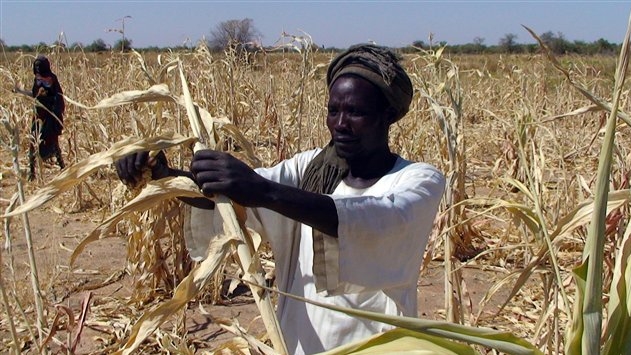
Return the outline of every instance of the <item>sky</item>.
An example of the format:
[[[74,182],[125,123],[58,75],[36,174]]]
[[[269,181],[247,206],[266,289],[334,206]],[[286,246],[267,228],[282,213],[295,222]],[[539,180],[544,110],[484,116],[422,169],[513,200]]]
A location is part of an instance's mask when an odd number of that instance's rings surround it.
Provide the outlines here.
[[[122,38],[121,31],[124,25],[125,37],[132,41],[132,47],[141,48],[152,46],[167,47],[194,45],[201,39],[210,37],[210,32],[219,24],[228,20],[249,18],[261,35],[260,42],[267,46],[278,42],[283,32],[298,36],[309,35],[318,46],[344,48],[353,44],[371,41],[384,46],[401,47],[416,41],[439,43],[443,41],[451,45],[473,43],[475,38],[482,38],[485,45],[495,45],[507,34],[515,34],[517,43],[533,43],[534,39],[521,25],[527,26],[539,34],[550,31],[557,35],[562,34],[566,40],[592,42],[602,38],[614,43],[621,43],[626,32],[631,10],[631,1],[545,1],[541,0],[519,1],[384,1],[255,1],[171,0],[167,1],[145,0],[113,0],[107,1],[85,0],[0,0],[0,38],[8,45],[51,43],[63,37],[67,44],[80,43],[87,46],[99,38],[112,45]]]

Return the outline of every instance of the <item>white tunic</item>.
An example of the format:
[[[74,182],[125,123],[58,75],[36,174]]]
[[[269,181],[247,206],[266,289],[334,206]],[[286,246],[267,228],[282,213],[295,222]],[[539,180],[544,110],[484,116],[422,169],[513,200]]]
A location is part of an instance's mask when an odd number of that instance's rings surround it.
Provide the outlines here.
[[[399,157],[392,170],[367,189],[355,189],[342,182],[331,196],[334,200],[339,220],[338,238],[330,237],[272,211],[262,208],[248,209],[248,226],[260,233],[271,245],[276,265],[277,287],[281,290],[320,302],[392,315],[417,316],[417,282],[424,251],[445,186],[444,176],[431,165],[411,162]],[[280,324],[290,354],[311,354],[324,351],[390,329],[388,325],[349,316],[285,297],[280,297],[277,310]],[[301,153],[270,168],[257,169],[257,173],[266,178],[286,185],[297,186],[308,163],[316,156],[320,148]],[[192,224],[198,226],[187,238],[187,246],[192,257],[198,260],[206,256],[209,228],[200,227],[217,218],[199,210],[192,214]]]

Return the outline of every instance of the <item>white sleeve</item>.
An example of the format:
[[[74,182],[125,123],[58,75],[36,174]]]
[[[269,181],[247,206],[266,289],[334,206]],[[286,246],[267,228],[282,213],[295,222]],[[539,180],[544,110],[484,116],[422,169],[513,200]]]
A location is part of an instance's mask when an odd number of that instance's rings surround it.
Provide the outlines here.
[[[265,208],[248,208],[248,226],[260,233],[262,238],[270,243],[276,264],[282,269],[290,262],[294,247],[298,240],[296,235],[299,230],[299,223],[276,212]],[[304,172],[310,161],[322,150],[318,148],[300,153],[270,168],[262,168],[256,169],[257,173],[267,179],[285,185],[297,187]]]
[[[338,231],[339,255],[339,282],[358,286],[368,290],[391,288],[417,281],[422,258],[445,187],[445,179],[441,173],[428,164],[416,163],[407,167],[396,180],[380,195],[373,191],[373,196],[340,196],[332,195],[337,209],[339,222]]]
[[[198,261],[204,259],[207,254],[207,249],[211,238],[222,232],[223,226],[221,217],[216,210],[207,210],[191,207],[191,212],[186,214],[188,219],[185,223],[185,235],[186,245],[192,258]],[[261,235],[264,240],[269,241],[275,255],[278,254],[280,260],[288,251],[284,246],[291,238],[291,234],[295,227],[295,222],[273,211],[262,208],[247,208],[248,216],[246,225]],[[304,171],[309,162],[316,156],[320,149],[315,149],[301,153],[270,168],[258,168],[254,170],[266,179],[290,186],[297,186]]]

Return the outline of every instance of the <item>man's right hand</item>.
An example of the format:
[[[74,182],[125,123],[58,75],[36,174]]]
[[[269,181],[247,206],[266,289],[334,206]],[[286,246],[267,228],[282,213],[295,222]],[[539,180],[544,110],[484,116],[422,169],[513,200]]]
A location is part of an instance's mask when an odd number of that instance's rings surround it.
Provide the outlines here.
[[[156,180],[169,176],[169,168],[167,159],[163,151],[161,151],[154,157],[150,157],[149,151],[142,151],[144,152],[132,153],[116,161],[115,165],[119,178],[127,185],[135,186],[143,180],[143,174],[147,169],[151,169],[151,179]]]

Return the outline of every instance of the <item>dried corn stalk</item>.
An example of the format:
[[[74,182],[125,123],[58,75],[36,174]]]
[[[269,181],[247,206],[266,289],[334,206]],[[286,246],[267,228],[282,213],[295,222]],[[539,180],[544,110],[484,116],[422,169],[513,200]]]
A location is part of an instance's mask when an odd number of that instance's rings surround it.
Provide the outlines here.
[[[244,227],[244,221],[237,218],[237,213],[242,216],[246,215],[241,207],[235,206],[224,196],[215,196],[213,199],[219,212],[223,218],[225,235],[237,240],[236,249],[242,271],[252,290],[253,297],[260,311],[274,349],[282,353],[287,353],[286,347],[275,312],[270,293],[254,285],[265,285],[264,272],[251,239]],[[173,299],[144,315],[134,326],[129,340],[118,353],[123,354],[128,354],[134,350],[172,314],[182,307],[199,292],[208,279],[213,275],[219,266],[218,262],[224,259],[228,250],[227,241],[214,248],[210,248],[207,257],[177,288]],[[194,148],[196,150],[216,147],[217,140],[213,121],[203,121],[198,114],[198,109],[194,104],[180,63],[179,67],[182,84],[184,104],[189,118],[191,129],[198,140]],[[194,183],[190,181],[197,193],[201,195]]]
[[[275,349],[283,353],[287,353],[286,347],[272,301],[270,292],[252,285],[265,285],[265,272],[259,260],[251,239],[237,216],[235,209],[244,209],[239,206],[234,205],[224,196],[215,196],[213,200],[224,221],[224,229],[226,234],[236,236],[240,242],[237,246],[237,252],[241,268],[244,274],[244,279],[248,281],[255,301],[260,311],[269,336]],[[184,73],[180,63],[180,73],[187,112],[194,134],[201,140],[195,145],[195,150],[206,148],[214,149],[217,143],[213,124],[205,125],[200,118],[191,98]],[[245,216],[245,211],[239,211],[240,215]],[[202,145],[206,143],[206,147]]]

